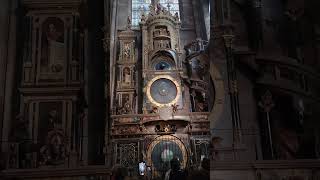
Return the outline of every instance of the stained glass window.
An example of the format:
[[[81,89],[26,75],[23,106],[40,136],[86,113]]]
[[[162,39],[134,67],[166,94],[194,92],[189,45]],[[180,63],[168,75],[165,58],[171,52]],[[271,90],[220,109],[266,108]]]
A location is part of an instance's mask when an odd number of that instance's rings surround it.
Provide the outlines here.
[[[168,7],[168,3],[170,6],[170,10],[171,14],[173,14],[174,15],[177,11],[178,13],[180,18],[179,5],[179,0],[160,0],[160,4],[167,9]]]
[[[147,15],[149,12],[149,5],[150,5],[152,0],[132,0],[132,25],[136,27],[138,26],[141,18],[141,15],[143,12]],[[168,9],[168,3],[170,6],[170,12],[174,15],[177,11],[180,16],[179,7],[179,0],[158,0],[163,7],[167,9]]]
[[[151,0],[132,0],[132,25],[134,26],[138,26],[140,21],[141,15],[144,11],[145,14],[147,14],[149,13],[149,6],[151,2]]]

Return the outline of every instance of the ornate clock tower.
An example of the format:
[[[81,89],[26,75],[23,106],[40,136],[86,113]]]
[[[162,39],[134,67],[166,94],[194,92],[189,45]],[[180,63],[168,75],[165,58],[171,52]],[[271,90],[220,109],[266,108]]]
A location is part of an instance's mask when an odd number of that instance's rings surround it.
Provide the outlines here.
[[[154,113],[159,113],[161,119],[164,120],[174,119],[174,114],[178,111],[189,110],[189,104],[187,99],[183,98],[184,93],[185,88],[181,78],[183,74],[181,55],[182,54],[180,46],[180,23],[178,15],[172,16],[169,11],[161,9],[163,7],[152,8],[147,19],[142,18],[141,24],[142,38],[142,73],[144,85],[143,114]]]
[[[141,14],[140,30],[131,30],[131,21],[129,17],[127,29],[118,33],[118,55],[116,60],[114,97],[113,110],[111,126],[111,145],[114,156],[113,164],[131,168],[135,173],[139,162],[144,161],[151,167],[154,177],[161,176],[170,168],[170,160],[175,157],[179,159],[183,168],[198,165],[203,157],[208,157],[209,131],[208,111],[204,108],[194,108],[202,103],[202,107],[205,107],[205,79],[199,71],[201,64],[205,58],[201,53],[204,49],[203,41],[196,41],[182,50],[180,38],[181,24],[178,14],[170,14],[170,6],[165,8],[159,4],[151,4],[148,15]]]

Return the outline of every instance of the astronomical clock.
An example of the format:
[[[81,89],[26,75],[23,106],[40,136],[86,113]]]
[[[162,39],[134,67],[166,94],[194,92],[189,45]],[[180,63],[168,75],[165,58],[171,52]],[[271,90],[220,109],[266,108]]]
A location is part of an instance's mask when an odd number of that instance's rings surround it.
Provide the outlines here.
[[[131,29],[131,21],[129,17],[127,29],[118,33],[118,48],[119,52],[116,61],[114,94],[112,119],[110,131],[111,137],[111,146],[113,157],[113,164],[127,167],[135,173],[139,163],[143,161],[152,168],[153,176],[162,176],[170,167],[170,160],[175,157],[179,159],[183,167],[199,165],[202,159],[209,156],[208,151],[210,137],[209,133],[208,106],[210,99],[207,94],[208,89],[206,68],[208,59],[204,52],[207,45],[205,41],[199,39],[183,47],[180,40],[181,21],[178,14],[171,14],[169,10],[159,4],[151,5],[149,14],[141,14],[140,29]]]

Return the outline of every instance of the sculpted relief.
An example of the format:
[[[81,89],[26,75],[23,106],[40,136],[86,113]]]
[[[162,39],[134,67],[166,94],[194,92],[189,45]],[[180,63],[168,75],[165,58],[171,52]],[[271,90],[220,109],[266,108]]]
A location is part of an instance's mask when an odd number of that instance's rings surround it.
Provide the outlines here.
[[[41,49],[40,70],[42,76],[43,74],[43,79],[62,78],[64,70],[65,63],[66,57],[66,50],[64,30],[64,23],[61,19],[54,17],[49,17],[44,21],[42,25],[41,45]]]
[[[48,165],[60,165],[64,164],[64,161],[66,157],[66,152],[67,138],[65,137],[65,133],[62,120],[62,103],[58,102],[44,102],[40,104],[40,111],[39,134],[38,138],[41,144],[40,150],[40,154],[39,163],[41,166]]]

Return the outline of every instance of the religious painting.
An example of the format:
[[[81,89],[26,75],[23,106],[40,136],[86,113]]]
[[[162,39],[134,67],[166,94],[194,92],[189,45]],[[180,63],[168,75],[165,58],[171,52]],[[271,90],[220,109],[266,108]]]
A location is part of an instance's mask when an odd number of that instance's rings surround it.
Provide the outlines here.
[[[167,135],[159,137],[155,140],[149,145],[148,152],[148,162],[151,166],[154,173],[153,176],[164,177],[165,173],[170,169],[170,162],[173,158],[177,158],[179,161],[183,169],[186,165],[187,159],[187,154],[186,149],[183,143],[178,138],[171,136]]]
[[[64,22],[60,19],[56,17],[49,17],[44,21],[42,25],[41,44],[40,70],[41,75],[41,79],[59,79],[63,78],[63,76],[65,69],[66,51],[66,47],[64,29]]]

